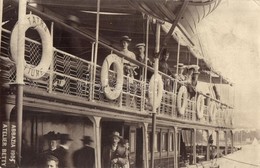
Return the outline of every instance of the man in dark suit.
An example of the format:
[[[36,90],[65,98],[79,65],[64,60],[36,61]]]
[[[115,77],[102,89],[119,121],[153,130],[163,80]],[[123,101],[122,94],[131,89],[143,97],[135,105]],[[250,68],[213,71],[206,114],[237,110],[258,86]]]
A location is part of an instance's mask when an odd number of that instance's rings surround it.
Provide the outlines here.
[[[75,166],[77,168],[94,168],[95,162],[95,153],[94,149],[90,146],[91,142],[93,142],[93,141],[90,136],[84,136],[83,139],[81,139],[83,143],[83,147],[75,152],[73,156],[74,167]]]
[[[62,168],[68,168],[72,167],[72,164],[70,163],[69,152],[69,150],[68,152],[70,146],[72,142],[72,140],[69,136],[69,134],[60,134],[60,144],[58,148],[56,150],[54,156],[56,156],[59,160],[59,167]]]

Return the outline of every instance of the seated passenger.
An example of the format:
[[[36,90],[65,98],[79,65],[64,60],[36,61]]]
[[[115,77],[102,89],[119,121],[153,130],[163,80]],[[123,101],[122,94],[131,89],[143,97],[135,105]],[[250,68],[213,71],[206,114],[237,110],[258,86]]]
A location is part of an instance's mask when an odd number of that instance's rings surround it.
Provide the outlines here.
[[[131,39],[127,36],[122,36],[120,41],[122,48],[121,53],[132,59],[136,60],[136,57],[134,53],[128,50],[128,47],[131,41]],[[136,75],[135,69],[137,66],[129,61],[128,60],[124,60],[124,74],[130,76],[130,77],[134,77],[135,73]]]

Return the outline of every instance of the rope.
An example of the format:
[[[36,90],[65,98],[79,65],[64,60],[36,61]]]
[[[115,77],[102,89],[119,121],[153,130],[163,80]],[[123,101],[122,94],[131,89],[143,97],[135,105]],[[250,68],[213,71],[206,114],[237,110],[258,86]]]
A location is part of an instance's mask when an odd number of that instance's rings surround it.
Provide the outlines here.
[[[222,156],[222,158],[224,158],[228,160],[234,161],[240,163],[253,166],[258,167],[260,167],[260,165],[258,165],[250,163],[240,161],[233,159]]]

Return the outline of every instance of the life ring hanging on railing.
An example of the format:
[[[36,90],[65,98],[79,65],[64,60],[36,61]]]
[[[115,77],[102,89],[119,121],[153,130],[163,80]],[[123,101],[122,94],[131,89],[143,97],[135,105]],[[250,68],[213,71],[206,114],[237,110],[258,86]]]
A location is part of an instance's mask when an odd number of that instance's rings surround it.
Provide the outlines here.
[[[204,98],[205,100],[204,96],[200,95],[197,97],[196,106],[197,117],[200,119],[204,118],[203,117],[204,111]]]
[[[186,107],[187,107],[187,101],[188,95],[187,88],[185,86],[181,86],[178,92],[177,99],[177,109],[180,115],[184,115]]]
[[[104,87],[104,92],[107,98],[111,100],[114,100],[118,98],[122,91],[123,83],[123,68],[121,58],[119,57],[115,54],[111,54],[107,56],[103,62],[101,72],[101,84],[103,89]],[[117,73],[117,75],[116,86],[113,88],[109,86],[109,71],[110,67],[113,63],[115,65],[115,69]]]
[[[215,119],[216,115],[216,106],[215,102],[211,101],[209,105],[209,110],[208,111],[209,115],[209,119],[212,123]]]
[[[160,106],[162,97],[163,95],[163,84],[164,86],[163,81],[161,75],[157,74],[158,75],[153,75],[150,80],[149,85],[148,95],[149,97],[149,103],[153,106],[154,101],[153,97],[154,87],[156,88],[155,91],[155,102],[154,107],[157,108]]]
[[[53,56],[53,50],[52,39],[49,31],[48,28],[44,22],[41,18],[37,16],[32,14],[28,14],[23,22],[24,29],[25,31],[30,28],[32,28],[36,30],[39,34],[41,39],[42,47],[42,55],[41,60],[38,65],[34,66],[36,65],[27,64],[25,60],[25,62],[24,75],[29,78],[32,79],[38,79],[45,75],[45,74],[48,70],[51,64]],[[13,29],[12,34],[11,32],[10,46],[10,50],[12,58],[16,63],[18,60],[17,52],[18,46],[18,35],[19,37],[18,30],[18,22],[17,22]]]

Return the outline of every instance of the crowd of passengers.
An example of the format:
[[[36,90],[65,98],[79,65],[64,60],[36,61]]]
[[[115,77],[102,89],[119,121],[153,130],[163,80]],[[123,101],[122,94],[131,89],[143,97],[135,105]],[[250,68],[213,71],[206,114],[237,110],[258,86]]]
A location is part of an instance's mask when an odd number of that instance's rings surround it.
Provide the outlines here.
[[[160,58],[159,63],[159,71],[179,81],[179,84],[187,85],[186,86],[191,98],[195,96],[197,83],[200,72],[199,71],[199,66],[195,65],[184,65],[183,63],[179,63],[177,67],[175,64],[174,68],[178,69],[177,73],[173,73],[168,63],[168,61],[170,54],[168,50],[164,49]],[[145,43],[139,43],[135,45],[135,46],[137,50],[137,54],[136,54],[128,49],[129,46],[132,40],[127,36],[122,36],[120,41],[122,48],[121,53],[130,58],[138,61],[145,64]],[[144,80],[143,69],[144,71],[143,67],[139,67],[133,63],[130,62],[126,60],[124,60],[124,74],[127,76],[132,77],[139,80]],[[173,86],[172,81],[168,78],[163,78],[164,86],[164,90],[169,91],[173,91]],[[147,58],[147,65],[152,67],[154,63],[151,59]],[[152,75],[152,73],[151,72],[147,72],[147,79],[149,80]],[[181,85],[177,85],[178,90]]]
[[[71,167],[80,168],[95,168],[95,151],[91,144],[93,141],[90,136],[85,136],[81,139],[83,147],[72,152],[70,147],[74,140],[70,138],[69,134],[58,133],[51,131],[43,136],[44,140],[48,140],[48,148],[39,153],[35,155],[30,151],[23,148],[22,155],[22,167],[28,167],[51,168],[73,168]],[[133,162],[130,157],[129,150],[129,143],[128,139],[124,139],[117,131],[113,131],[108,138],[109,142],[102,150],[101,163],[101,168],[131,168],[130,164]],[[33,155],[28,155],[28,153],[32,154]]]

